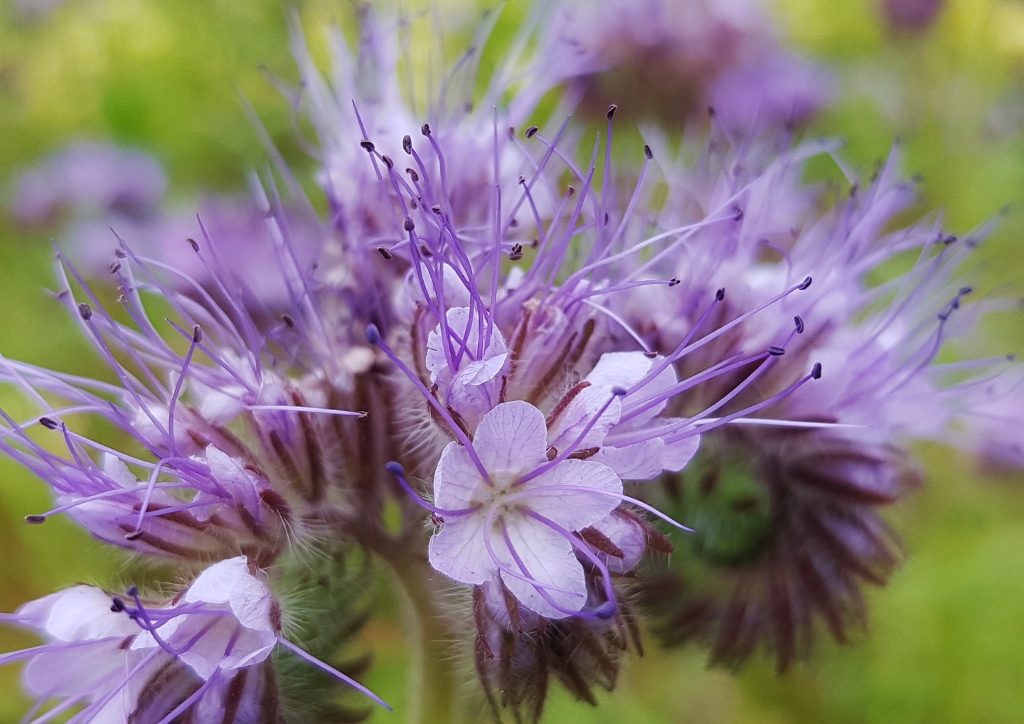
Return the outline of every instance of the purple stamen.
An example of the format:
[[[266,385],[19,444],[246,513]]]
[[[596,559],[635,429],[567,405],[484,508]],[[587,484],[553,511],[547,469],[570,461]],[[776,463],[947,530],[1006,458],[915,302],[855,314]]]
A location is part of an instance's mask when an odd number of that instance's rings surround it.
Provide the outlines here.
[[[520,486],[546,472],[565,460],[577,450],[582,442],[599,421],[604,414],[615,400],[626,394],[623,388],[616,387],[611,390],[611,396],[591,418],[573,442],[551,460],[526,473],[513,483],[513,487]]]
[[[394,711],[386,702],[363,685],[300,648],[283,637],[278,636],[278,643],[299,657],[353,687],[389,711]]]
[[[369,343],[381,349],[384,353],[408,378],[417,388],[427,401],[449,426],[452,432],[466,449],[485,482],[492,487],[494,484],[475,451],[471,441],[461,427],[457,424],[448,411],[425,386],[417,374],[406,365],[390,348],[382,339],[376,325],[370,324],[367,328],[366,335]]]
[[[429,512],[438,514],[443,517],[458,517],[470,514],[479,510],[481,506],[479,504],[468,508],[460,509],[445,509],[437,507],[423,499],[412,487],[408,482],[405,476],[404,468],[399,463],[391,461],[386,464],[386,469],[395,476],[398,481],[405,491],[415,503]]]

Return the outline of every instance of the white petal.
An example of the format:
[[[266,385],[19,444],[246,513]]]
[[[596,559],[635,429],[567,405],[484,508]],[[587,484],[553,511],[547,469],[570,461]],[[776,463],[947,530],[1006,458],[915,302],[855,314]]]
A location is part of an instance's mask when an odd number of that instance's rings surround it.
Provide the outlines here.
[[[521,506],[531,509],[570,531],[577,531],[602,519],[621,503],[622,482],[612,469],[604,464],[590,460],[577,460],[569,459],[560,463],[523,486],[524,498],[517,501]]]
[[[126,671],[128,652],[121,648],[121,638],[93,642],[89,644],[44,652],[33,657],[26,665],[22,674],[22,680],[25,690],[36,696],[72,696],[88,690],[94,690],[98,696],[121,681]]]
[[[627,389],[644,377],[658,360],[647,358],[643,352],[633,351],[631,352],[615,352],[603,354],[585,379],[595,386],[599,385],[609,387],[622,387]]]
[[[579,611],[587,601],[587,592],[583,569],[573,552],[572,544],[557,532],[535,520],[521,516],[505,516],[510,546],[516,552],[514,557],[502,536],[497,534],[492,537],[497,555],[508,568],[533,579],[543,586],[547,597],[564,609]],[[571,614],[554,606],[540,593],[535,585],[502,571],[501,577],[507,587],[526,608],[549,618],[564,618]]]
[[[461,583],[473,585],[481,584],[495,575],[497,568],[486,548],[483,526],[486,520],[486,514],[479,512],[446,520],[443,529],[430,538],[428,555],[431,565],[440,572]]]
[[[659,438],[653,438],[642,442],[622,447],[606,446],[590,459],[606,464],[611,467],[622,480],[650,480],[661,474],[664,468],[662,459],[665,443]]]
[[[509,356],[507,352],[468,364],[455,377],[452,383],[477,386],[493,380],[505,367]]]
[[[270,617],[272,606],[272,597],[266,586],[249,572],[247,559],[244,555],[233,558],[219,562],[208,568],[192,583],[184,597],[186,602],[199,602],[212,604],[227,603],[238,620],[246,628],[263,631],[273,631]]]
[[[545,454],[547,433],[544,415],[538,408],[524,401],[513,401],[499,404],[486,414],[478,426],[474,437],[473,446],[487,471],[495,477],[516,476],[541,464],[546,460]]]
[[[597,554],[612,572],[623,573],[629,570],[639,562],[646,549],[646,533],[642,525],[630,516],[614,512],[593,526],[602,533],[617,547],[624,553],[623,557],[610,556],[598,551]]]
[[[132,473],[124,462],[116,456],[105,452],[102,457],[102,465],[104,473],[117,483],[123,487],[135,487],[139,482],[138,478]]]
[[[443,450],[435,470],[433,491],[435,506],[450,510],[457,510],[471,507],[478,502],[486,498],[489,487],[482,477],[467,449],[456,442],[450,442]]]
[[[677,472],[683,469],[693,458],[699,447],[700,435],[693,435],[678,441],[666,444],[662,453],[662,465],[665,470]]]
[[[611,388],[600,386],[591,386],[584,389],[575,396],[553,422],[548,434],[547,442],[561,453],[570,447],[575,450],[601,446],[607,433],[619,419],[622,402],[617,398],[612,399]],[[598,413],[607,404],[609,405],[593,425],[591,425]],[[591,429],[583,434],[589,425]]]
[[[71,642],[112,637],[124,637],[139,633],[140,629],[126,614],[111,611],[112,597],[100,589],[90,586],[80,585],[44,597],[26,604],[18,610],[18,615],[25,618],[27,624],[42,630],[50,637],[57,640]]]

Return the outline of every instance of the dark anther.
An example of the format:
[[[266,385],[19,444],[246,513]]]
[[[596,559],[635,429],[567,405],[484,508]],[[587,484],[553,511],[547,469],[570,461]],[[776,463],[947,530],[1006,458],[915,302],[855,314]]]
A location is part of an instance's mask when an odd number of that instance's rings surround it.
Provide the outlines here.
[[[946,235],[942,240],[942,244],[949,245],[956,242],[959,238],[955,235]]]
[[[201,342],[203,338],[203,333],[201,328],[199,325],[195,325],[193,331],[193,342],[197,344]]]
[[[381,339],[379,330],[375,324],[371,324],[367,326],[366,335],[368,343],[375,346],[379,344]]]
[[[393,255],[388,249],[383,246],[377,247],[377,251],[381,256],[384,260],[389,260],[393,259]]]
[[[27,515],[24,519],[26,523],[31,524],[41,524],[47,521],[45,517],[41,515]]]
[[[567,193],[569,197],[573,197],[575,193],[575,189],[573,185],[568,185],[567,188]]]
[[[734,220],[737,221],[742,220],[744,213],[743,209],[738,206],[734,206]]]
[[[426,258],[430,258],[433,256],[433,252],[424,244],[421,244],[419,248],[422,255]]]
[[[515,134],[515,130],[514,126],[509,126],[508,129],[508,134],[510,139],[514,139]]]
[[[389,170],[394,168],[394,161],[387,155],[382,155],[382,160]]]
[[[44,416],[39,419],[40,424],[48,429],[53,430],[57,429],[59,427],[59,423],[55,420],[46,416]]]
[[[673,287],[679,284],[680,284],[680,280],[677,278],[673,278],[669,280],[668,285],[669,287]]]
[[[609,224],[610,218],[608,211],[604,212],[604,225],[606,226]]]
[[[290,314],[284,313],[286,314],[282,314],[282,320],[288,328],[295,328],[295,323],[294,319]]]
[[[647,159],[649,160],[653,159],[653,153],[649,145],[645,144],[644,147],[644,152]]]
[[[412,154],[412,141],[410,135],[405,135],[402,142],[403,150],[408,154]]]
[[[188,244],[192,247],[193,251],[199,253],[199,244],[195,239],[191,238],[187,238],[186,240]]]
[[[812,281],[812,277],[808,276],[801,283],[798,287],[799,290],[806,290],[811,285]]]
[[[658,353],[654,351],[646,351],[643,354],[646,358],[651,359],[655,359],[658,355]]]
[[[441,212],[441,206],[437,204],[436,204],[431,207],[432,212],[436,214],[440,214]]]
[[[126,608],[124,601],[120,597],[114,596],[112,599],[112,604],[110,608],[111,611],[117,613],[123,612]]]
[[[524,133],[524,137],[528,139],[533,137],[537,133],[539,129],[537,126],[529,126]]]
[[[126,540],[133,541],[141,538],[143,534],[143,530],[136,530],[128,533],[124,536]]]
[[[90,306],[86,303],[79,303],[78,308],[80,315],[83,320],[87,320],[91,319],[93,312]]]
[[[520,175],[518,181],[519,185],[524,185],[526,184],[526,180],[524,176]]]
[[[406,232],[412,232],[415,228],[415,224],[411,218],[412,217],[406,217],[404,224],[404,228]]]
[[[553,446],[549,446],[546,451],[546,457],[548,461],[554,460],[558,455],[558,450]]]
[[[523,257],[523,247],[519,242],[513,245],[508,257],[512,261],[520,261]]]
[[[127,253],[123,250],[119,248],[115,248],[114,253],[117,258],[122,259],[127,258]]]
[[[817,380],[821,378],[822,372],[822,368],[821,363],[815,363],[812,369],[811,375],[813,379]]]
[[[795,316],[794,321],[796,328],[797,333],[802,334],[805,328],[804,322],[800,316]]]
[[[424,123],[421,128],[421,132],[423,136],[431,136],[431,130],[429,124]]]
[[[724,300],[725,296],[725,288],[721,288],[716,291],[715,296],[716,301],[720,302]]]
[[[109,268],[110,274],[116,274],[121,268],[121,262],[115,261],[110,264]]]
[[[364,149],[370,152],[374,151],[375,147],[374,143],[368,140],[364,140],[360,142],[360,146]]]
[[[973,287],[968,286],[964,286],[959,289],[958,293],[961,295],[965,295],[969,294],[973,292]]]
[[[777,346],[770,346],[767,351],[769,355],[774,356],[781,356],[785,354],[785,349],[781,347]]]
[[[611,393],[613,396],[620,397],[627,395],[627,391],[624,387],[616,386],[611,389]]]
[[[617,109],[617,104],[610,104],[607,109],[606,114],[607,119],[610,120],[612,119]]]
[[[410,168],[406,168],[406,172],[410,177],[413,183],[418,183],[419,179],[418,173],[414,169]]]

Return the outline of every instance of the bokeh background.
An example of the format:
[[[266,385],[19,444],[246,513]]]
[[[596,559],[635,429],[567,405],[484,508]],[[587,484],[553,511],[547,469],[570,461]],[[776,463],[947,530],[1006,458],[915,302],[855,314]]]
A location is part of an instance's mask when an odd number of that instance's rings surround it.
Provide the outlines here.
[[[0,355],[82,373],[99,372],[99,365],[60,306],[45,293],[53,284],[51,240],[60,230],[24,227],[7,210],[19,171],[75,139],[111,141],[150,153],[168,170],[170,204],[186,209],[202,193],[245,193],[246,173],[266,165],[266,151],[243,107],[248,103],[298,175],[310,174],[314,164],[296,141],[288,102],[267,78],[297,79],[289,50],[288,13],[297,11],[314,47],[326,22],[351,23],[354,8],[348,0],[244,0],[7,0],[0,7],[0,286]],[[651,651],[627,664],[618,690],[594,710],[555,693],[546,722],[1024,722],[1024,474],[986,469],[982,463],[939,448],[920,447],[932,482],[891,513],[894,525],[904,534],[909,560],[886,590],[871,592],[870,631],[850,648],[825,643],[810,661],[777,678],[771,661],[756,659],[739,675],[708,668],[700,650]],[[922,209],[942,208],[952,229],[966,231],[1003,212],[998,228],[980,252],[981,292],[1016,297],[1024,292],[1024,7],[1020,0],[948,0],[930,29],[917,33],[893,33],[883,21],[880,0],[778,0],[772,7],[788,45],[831,67],[839,82],[840,98],[806,133],[846,138],[844,156],[854,168],[869,172],[900,138],[907,172],[922,177]],[[0,459],[0,611],[78,581],[116,587],[136,564],[61,519],[29,527],[22,518],[50,507],[48,489],[12,463]],[[366,683],[402,711],[407,658],[398,608],[382,585],[378,617],[363,631],[361,644],[377,661]],[[1024,316],[1011,309],[992,318],[978,340],[993,352],[1024,351]],[[433,5],[403,4],[411,12],[439,12],[453,38],[471,34],[477,5],[470,0],[438,1]],[[0,722],[16,722],[28,705],[19,692],[17,665],[0,669]],[[521,0],[511,1],[493,36],[496,49],[526,11]],[[13,392],[0,389],[0,405],[18,418],[22,403]],[[0,630],[2,650],[33,644],[30,638]],[[399,716],[375,711],[372,721],[399,721]]]

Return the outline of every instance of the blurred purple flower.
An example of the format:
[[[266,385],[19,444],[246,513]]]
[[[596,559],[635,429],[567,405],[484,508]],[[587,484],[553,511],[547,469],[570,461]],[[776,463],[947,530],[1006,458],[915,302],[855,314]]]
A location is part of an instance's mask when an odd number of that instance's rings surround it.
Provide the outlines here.
[[[101,216],[117,212],[133,218],[144,218],[155,213],[163,199],[166,188],[166,177],[158,162],[144,152],[124,149],[111,144],[76,141],[21,174],[11,207],[14,217],[23,224],[44,224],[63,214]]]

